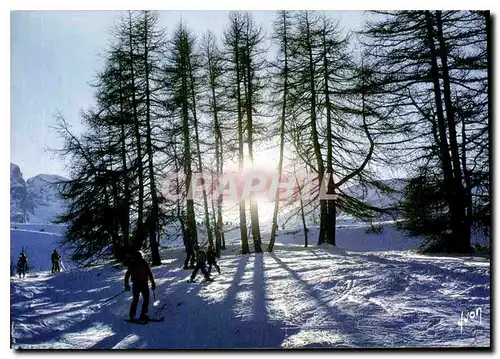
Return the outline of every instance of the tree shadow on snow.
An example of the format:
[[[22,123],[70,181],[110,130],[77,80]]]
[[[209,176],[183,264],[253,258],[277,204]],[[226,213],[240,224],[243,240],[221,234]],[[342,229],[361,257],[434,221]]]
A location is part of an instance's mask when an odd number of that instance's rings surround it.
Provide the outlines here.
[[[126,293],[107,303],[101,309],[80,314],[70,312],[68,307],[72,302],[77,305],[86,300],[92,305],[101,304],[107,299],[123,290],[123,271],[113,270],[103,283],[103,288],[95,283],[101,279],[96,276],[96,270],[68,275],[67,279],[55,277],[42,282],[44,287],[32,299],[47,297],[47,292],[64,284],[65,290],[51,296],[51,301],[37,306],[36,310],[53,310],[58,317],[38,328],[31,338],[27,335],[21,339],[22,345],[48,344],[65,341],[64,336],[73,334],[78,335],[101,325],[106,328],[104,333],[93,333],[102,337],[89,345],[87,349],[135,348],[154,349],[212,349],[235,348],[280,348],[287,337],[298,333],[301,328],[287,326],[284,320],[270,319],[267,286],[281,277],[272,277],[272,268],[283,268],[316,305],[324,309],[327,314],[328,331],[341,336],[346,346],[381,346],[376,337],[377,333],[373,325],[353,313],[349,313],[326,297],[322,289],[307,282],[283,260],[273,253],[253,253],[220,260],[222,275],[212,283],[200,283],[202,275],[198,274],[198,283],[185,283],[192,271],[179,272],[178,268],[183,262],[183,253],[172,253],[169,258],[174,260],[162,266],[152,268],[157,282],[156,297],[160,302],[165,321],[142,326],[128,323],[122,320],[127,317],[132,294]],[[301,248],[319,259],[333,260],[343,257],[342,253],[323,251],[318,248]],[[21,317],[28,322],[25,309],[11,307],[11,318]],[[325,347],[319,331],[317,343],[309,343],[305,347]],[[150,296],[150,316],[156,316],[156,308],[152,306],[154,297]],[[75,282],[73,275],[87,275],[88,279]],[[273,259],[274,263],[263,263],[268,256]],[[88,292],[97,288],[101,288],[100,292]],[[137,311],[143,303],[141,298]],[[78,291],[78,298],[72,297]],[[47,315],[40,320],[51,317]]]
[[[316,329],[318,330],[331,332],[343,339],[342,346],[369,347],[375,347],[380,346],[379,338],[373,327],[367,326],[368,322],[365,318],[357,316],[356,313],[348,313],[342,310],[340,304],[331,306],[331,299],[325,299],[325,293],[317,286],[313,286],[304,280],[284,262],[273,253],[268,254],[284,269],[290,273],[290,275],[315,303],[318,308],[322,308],[329,314],[325,321],[328,325]],[[318,339],[317,343],[309,343],[304,347],[325,347],[321,340],[321,334],[318,332]]]
[[[488,284],[490,281],[490,275],[481,275],[473,272],[471,267],[459,262],[451,262],[452,266],[451,267],[447,267],[431,262],[433,260],[408,258],[411,260],[396,260],[370,254],[364,255],[359,254],[358,258],[379,264],[391,269],[393,271],[399,271],[436,277],[444,277],[449,283],[454,276],[457,279],[475,284]]]
[[[101,340],[93,345],[91,349],[102,349],[111,348],[125,342],[128,336],[132,333],[137,336],[131,346],[135,348],[160,349],[212,349],[235,348],[279,348],[284,340],[287,333],[283,329],[284,323],[269,320],[267,310],[264,271],[263,254],[249,254],[239,256],[234,260],[222,264],[222,273],[235,272],[228,287],[220,280],[213,283],[175,283],[166,292],[163,285],[157,288],[158,298],[163,298],[168,291],[168,297],[164,300],[169,302],[164,313],[166,320],[162,323],[152,323],[145,326],[133,325],[126,323],[111,323],[114,334]],[[242,315],[237,309],[241,299],[241,293],[251,292],[252,296],[249,308],[250,315]],[[221,301],[210,300],[210,293],[217,289],[219,284],[221,292],[227,289]],[[243,279],[248,270],[249,263],[253,258],[253,270],[251,281]]]

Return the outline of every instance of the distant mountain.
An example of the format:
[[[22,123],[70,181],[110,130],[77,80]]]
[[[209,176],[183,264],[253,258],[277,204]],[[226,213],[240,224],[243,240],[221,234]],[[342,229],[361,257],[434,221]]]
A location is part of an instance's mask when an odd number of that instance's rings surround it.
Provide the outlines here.
[[[63,213],[65,207],[64,202],[60,197],[57,185],[58,182],[65,181],[68,179],[57,175],[41,174],[24,181],[22,173],[17,165],[11,163],[11,222],[28,223],[51,223],[55,220],[56,216]]]
[[[56,216],[63,213],[65,208],[64,203],[59,193],[57,183],[63,181],[67,181],[67,179],[58,175],[40,174],[26,181],[29,199],[33,204],[33,210],[31,213],[29,222],[46,223],[51,223],[55,220]]]
[[[11,222],[25,222],[27,215],[27,209],[33,207],[28,202],[27,186],[19,167],[17,165],[10,163],[10,206],[11,212],[10,216]]]

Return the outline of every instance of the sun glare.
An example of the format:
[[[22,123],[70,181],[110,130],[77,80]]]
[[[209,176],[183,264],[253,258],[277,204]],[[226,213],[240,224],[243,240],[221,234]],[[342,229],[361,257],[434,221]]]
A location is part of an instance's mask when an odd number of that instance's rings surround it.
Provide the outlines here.
[[[273,170],[277,169],[278,165],[278,155],[269,150],[267,151],[259,152],[254,154],[253,165],[250,160],[249,155],[245,156],[244,163],[244,169],[250,169],[252,168],[257,169],[268,170]]]

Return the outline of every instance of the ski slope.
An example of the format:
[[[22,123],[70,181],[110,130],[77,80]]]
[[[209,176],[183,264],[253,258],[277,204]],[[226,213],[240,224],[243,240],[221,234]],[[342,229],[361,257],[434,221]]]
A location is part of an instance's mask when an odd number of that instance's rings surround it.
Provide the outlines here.
[[[63,238],[63,226],[51,224],[44,224],[11,223],[11,230],[10,252],[11,262],[11,275],[12,275],[21,251],[24,250],[28,259],[28,272],[34,272],[47,271],[51,270],[51,254],[55,248],[61,256],[61,261],[62,269],[68,270],[77,266],[71,259],[71,255],[60,245]]]
[[[14,348],[34,349],[138,349],[259,348],[330,348],[340,347],[373,348],[396,347],[486,347],[490,345],[490,258],[423,256],[409,250],[417,244],[385,225],[382,235],[369,235],[361,228],[339,228],[339,247],[315,245],[317,231],[311,229],[308,249],[303,247],[303,235],[299,230],[280,233],[273,253],[239,255],[238,230],[226,234],[228,246],[219,262],[223,273],[212,283],[185,283],[191,272],[181,269],[184,256],[183,247],[174,243],[162,252],[162,266],[152,268],[157,283],[156,298],[160,302],[157,307],[150,306],[150,316],[166,316],[166,321],[143,326],[126,323],[131,297],[128,292],[106,303],[104,301],[123,290],[124,269],[107,266],[79,268],[53,276],[46,272],[30,273],[25,280],[11,278],[11,328]],[[462,314],[481,308],[481,316],[458,324]]]

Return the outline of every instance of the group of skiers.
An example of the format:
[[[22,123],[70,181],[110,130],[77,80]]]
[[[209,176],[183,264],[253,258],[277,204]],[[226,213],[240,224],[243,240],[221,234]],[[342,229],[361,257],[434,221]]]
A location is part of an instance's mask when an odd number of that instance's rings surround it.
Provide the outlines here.
[[[127,254],[125,263],[128,267],[124,279],[125,292],[132,290],[132,301],[129,313],[130,320],[135,320],[140,294],[143,300],[139,321],[146,322],[149,320],[148,311],[150,295],[149,288],[149,280],[151,283],[151,289],[154,291],[156,287],[155,279],[147,262],[140,251],[137,251]],[[216,259],[217,255],[215,250],[211,244],[205,252],[197,243],[186,247],[187,256],[183,268],[186,269],[194,269],[188,282],[194,282],[198,272],[201,271],[206,281],[214,281],[210,276],[213,266],[220,275],[221,271]],[[23,249],[17,263],[17,269],[19,274],[19,278],[25,277],[28,265],[27,257]],[[61,257],[55,248],[51,255],[52,269],[52,273],[56,273],[60,272],[60,263]],[[132,289],[129,283],[130,278],[132,282]]]
[[[124,281],[125,291],[130,291],[129,278],[132,282],[132,301],[129,313],[129,317],[132,321],[136,320],[136,313],[140,295],[142,294],[143,302],[142,301],[141,313],[138,319],[141,323],[149,321],[148,312],[150,294],[148,281],[151,281],[151,289],[154,291],[156,287],[155,279],[148,264],[139,250],[127,255],[126,260],[127,270],[125,274]],[[187,255],[183,269],[194,269],[188,282],[193,282],[200,269],[206,281],[214,281],[210,276],[213,265],[220,275],[220,268],[217,263],[216,256],[217,256],[213,246],[209,246],[206,252],[197,244],[190,246],[186,246],[186,251]],[[205,267],[208,263],[208,269]]]
[[[25,278],[26,272],[27,272],[28,264],[27,257],[23,249],[20,254],[20,256],[18,260],[16,265],[19,278]],[[52,266],[51,273],[56,273],[60,272],[60,263],[61,257],[55,248],[51,255],[51,260]]]
[[[212,245],[209,246],[206,252],[197,244],[196,244],[186,246],[186,250],[187,254],[184,264],[184,269],[193,269],[189,282],[193,282],[199,270],[200,270],[204,276],[206,281],[212,281],[213,279],[209,277],[213,266],[214,266],[220,275],[220,268],[216,261],[216,252]],[[208,264],[208,272],[205,265]],[[188,262],[190,264],[188,267]]]

